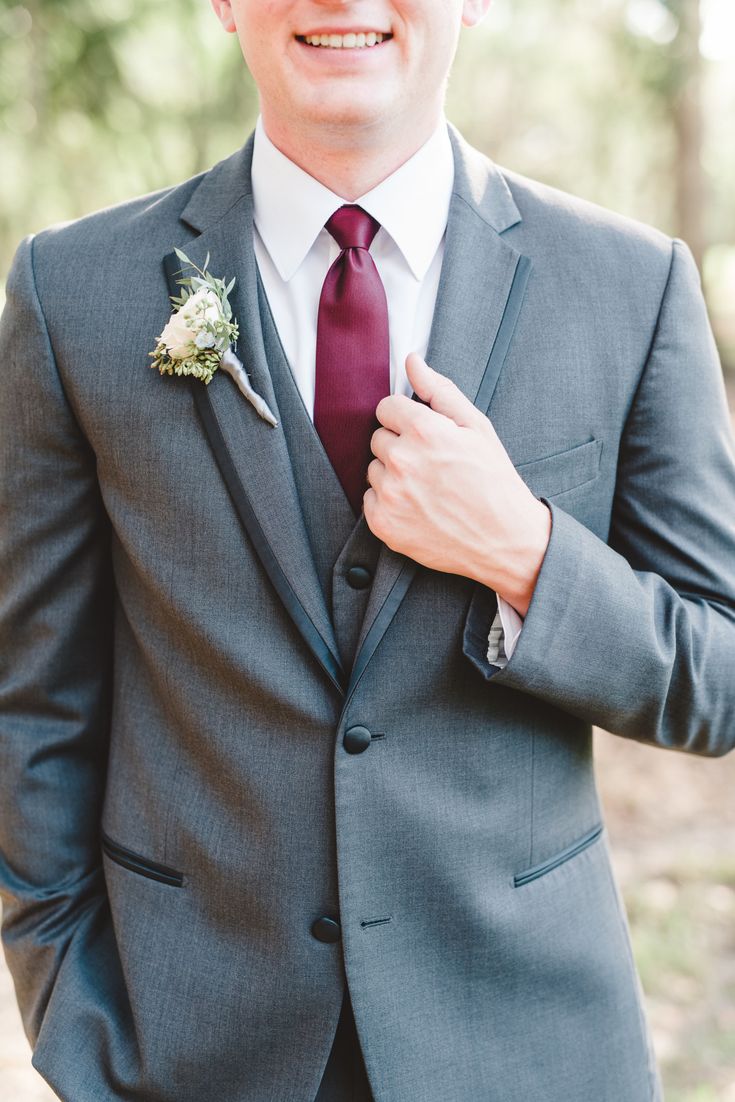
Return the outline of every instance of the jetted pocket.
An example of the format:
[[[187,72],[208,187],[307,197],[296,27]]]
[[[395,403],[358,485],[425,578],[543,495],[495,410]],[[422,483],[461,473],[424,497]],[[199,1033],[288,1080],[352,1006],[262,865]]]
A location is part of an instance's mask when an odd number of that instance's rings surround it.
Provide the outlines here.
[[[520,463],[516,465],[517,472],[533,493],[540,497],[550,498],[594,480],[598,476],[602,449],[602,439],[592,439],[560,452],[538,459]]]
[[[102,831],[101,842],[103,851],[110,860],[128,870],[149,878],[174,887],[179,887],[183,885],[184,878],[182,873],[168,866],[154,862],[115,842]]]
[[[603,829],[603,824],[599,823],[585,835],[549,859],[513,876],[513,887],[520,887],[533,881],[545,875],[568,861],[582,852],[595,842],[601,836]]]

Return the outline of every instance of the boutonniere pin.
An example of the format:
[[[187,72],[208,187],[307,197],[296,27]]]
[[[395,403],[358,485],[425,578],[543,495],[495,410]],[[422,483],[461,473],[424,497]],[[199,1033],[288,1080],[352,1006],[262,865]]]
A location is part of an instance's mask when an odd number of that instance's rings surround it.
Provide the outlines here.
[[[158,369],[161,374],[191,375],[209,384],[216,370],[220,367],[232,376],[241,392],[254,407],[260,416],[273,426],[277,426],[277,421],[264,399],[252,388],[243,365],[234,352],[233,346],[238,336],[238,325],[233,316],[228,297],[235,283],[234,277],[228,284],[212,276],[208,270],[209,253],[201,270],[181,251],[175,249],[176,254],[180,261],[197,274],[176,280],[182,288],[180,296],[170,296],[174,309],[169,320],[158,338],[155,350],[150,355],[153,361],[150,367]]]

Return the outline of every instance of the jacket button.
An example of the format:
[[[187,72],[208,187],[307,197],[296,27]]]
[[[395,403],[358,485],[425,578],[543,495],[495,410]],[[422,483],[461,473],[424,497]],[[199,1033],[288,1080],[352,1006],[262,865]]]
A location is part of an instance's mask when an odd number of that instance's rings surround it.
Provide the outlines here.
[[[346,576],[349,585],[355,589],[365,589],[371,584],[372,578],[372,574],[367,568],[360,566],[353,566],[348,569]]]
[[[325,943],[333,943],[339,941],[341,936],[341,928],[339,922],[327,916],[323,916],[316,919],[311,926],[311,932],[315,939]]]
[[[353,754],[361,753],[369,747],[372,738],[371,733],[365,726],[357,725],[347,729],[343,738],[343,744],[344,748],[348,753]]]

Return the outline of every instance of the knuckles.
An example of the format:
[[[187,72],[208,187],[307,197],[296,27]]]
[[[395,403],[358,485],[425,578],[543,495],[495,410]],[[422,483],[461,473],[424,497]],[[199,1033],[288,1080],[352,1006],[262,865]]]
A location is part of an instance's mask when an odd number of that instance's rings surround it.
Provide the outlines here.
[[[412,448],[401,447],[400,442],[391,449],[385,460],[385,467],[394,480],[401,482],[413,480],[419,474],[420,466],[416,461],[416,456]],[[390,484],[390,480],[386,480],[387,484],[386,489]]]
[[[432,418],[416,417],[409,426],[407,432],[410,437],[422,444],[429,443],[434,439],[436,430]]]

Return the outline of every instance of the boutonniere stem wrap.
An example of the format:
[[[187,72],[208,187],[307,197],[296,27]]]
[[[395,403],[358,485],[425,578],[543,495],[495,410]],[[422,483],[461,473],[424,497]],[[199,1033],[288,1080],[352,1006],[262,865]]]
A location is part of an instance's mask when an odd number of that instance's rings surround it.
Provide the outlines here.
[[[197,274],[176,280],[182,289],[180,296],[170,296],[174,310],[157,340],[156,348],[150,355],[153,361],[150,367],[157,368],[161,374],[192,375],[208,385],[219,366],[231,376],[241,392],[263,419],[275,427],[277,421],[264,399],[251,386],[247,373],[233,348],[238,336],[238,325],[233,316],[228,297],[235,283],[234,278],[228,283],[212,276],[208,269],[209,254],[200,270],[182,251],[175,249],[176,254],[180,261]]]

